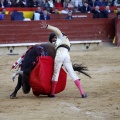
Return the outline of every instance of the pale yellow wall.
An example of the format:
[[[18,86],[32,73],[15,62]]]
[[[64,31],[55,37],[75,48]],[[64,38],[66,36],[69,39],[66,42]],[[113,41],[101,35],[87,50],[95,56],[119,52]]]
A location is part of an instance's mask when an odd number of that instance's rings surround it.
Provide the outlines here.
[[[25,18],[29,18],[32,19],[34,11],[20,11],[24,13],[23,14]]]

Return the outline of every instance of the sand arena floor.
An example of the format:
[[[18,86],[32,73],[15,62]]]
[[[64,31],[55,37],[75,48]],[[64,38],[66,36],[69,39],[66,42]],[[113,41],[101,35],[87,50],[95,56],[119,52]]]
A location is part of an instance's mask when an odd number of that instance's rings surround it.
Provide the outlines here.
[[[86,92],[88,96],[86,99],[82,99],[76,87],[68,74],[68,76],[66,89],[62,92],[58,94],[57,94],[55,98],[48,98],[47,96],[43,96],[35,97],[31,91],[28,95],[23,94],[22,89],[20,89],[17,95],[18,99],[9,99],[9,96],[13,91],[15,87],[17,82],[17,78],[16,77],[15,82],[12,82],[11,77],[15,70],[10,71],[10,69],[13,63],[18,59],[20,55],[14,55],[12,56],[8,55],[0,56],[0,120],[120,120],[120,48],[112,46],[100,46],[100,47],[89,50],[77,52],[73,52],[69,53],[71,54],[72,61],[76,61],[78,63],[82,63],[87,66],[88,66],[89,70],[89,74],[92,76],[92,80],[87,77],[81,74],[79,74],[84,91]]]

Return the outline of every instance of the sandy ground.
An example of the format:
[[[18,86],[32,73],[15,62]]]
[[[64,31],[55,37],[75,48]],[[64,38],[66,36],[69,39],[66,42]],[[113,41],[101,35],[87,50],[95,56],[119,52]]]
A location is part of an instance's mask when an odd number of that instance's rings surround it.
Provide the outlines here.
[[[17,95],[18,99],[9,99],[9,96],[13,91],[15,87],[17,82],[17,77],[13,83],[11,79],[13,72],[16,70],[10,71],[10,69],[12,65],[19,57],[19,55],[15,55],[11,56],[11,55],[0,56],[0,120],[120,120],[120,48],[113,46],[101,46],[96,48],[89,50],[78,52],[71,52],[71,55],[72,61],[76,61],[78,63],[82,63],[87,66],[88,66],[89,70],[89,74],[93,77],[91,79],[81,74],[79,74],[84,91],[87,93],[88,97],[84,99],[80,96],[78,91],[76,87],[68,74],[68,76],[66,89],[62,92],[58,94],[57,94],[55,98],[49,98],[46,96],[42,96],[36,97],[32,94],[32,90],[28,95],[23,94],[22,89],[20,89]]]

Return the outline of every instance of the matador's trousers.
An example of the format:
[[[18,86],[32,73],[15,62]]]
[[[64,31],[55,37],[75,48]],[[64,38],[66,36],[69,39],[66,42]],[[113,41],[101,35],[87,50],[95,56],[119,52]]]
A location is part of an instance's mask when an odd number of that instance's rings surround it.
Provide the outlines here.
[[[54,70],[52,78],[52,81],[58,81],[59,74],[62,64],[63,64],[69,74],[73,80],[74,81],[80,78],[78,77],[73,69],[72,64],[70,58],[69,52],[68,49],[64,48],[65,47],[61,47],[59,48],[58,48],[56,52],[56,56],[54,62]]]

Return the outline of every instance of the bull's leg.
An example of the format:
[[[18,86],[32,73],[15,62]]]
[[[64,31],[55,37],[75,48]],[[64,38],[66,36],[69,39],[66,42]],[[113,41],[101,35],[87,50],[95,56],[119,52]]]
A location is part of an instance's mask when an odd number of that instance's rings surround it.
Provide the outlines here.
[[[16,95],[19,89],[21,88],[22,84],[22,75],[19,75],[18,77],[18,81],[17,86],[16,86],[14,91],[10,96],[11,100],[12,99],[16,98]]]

